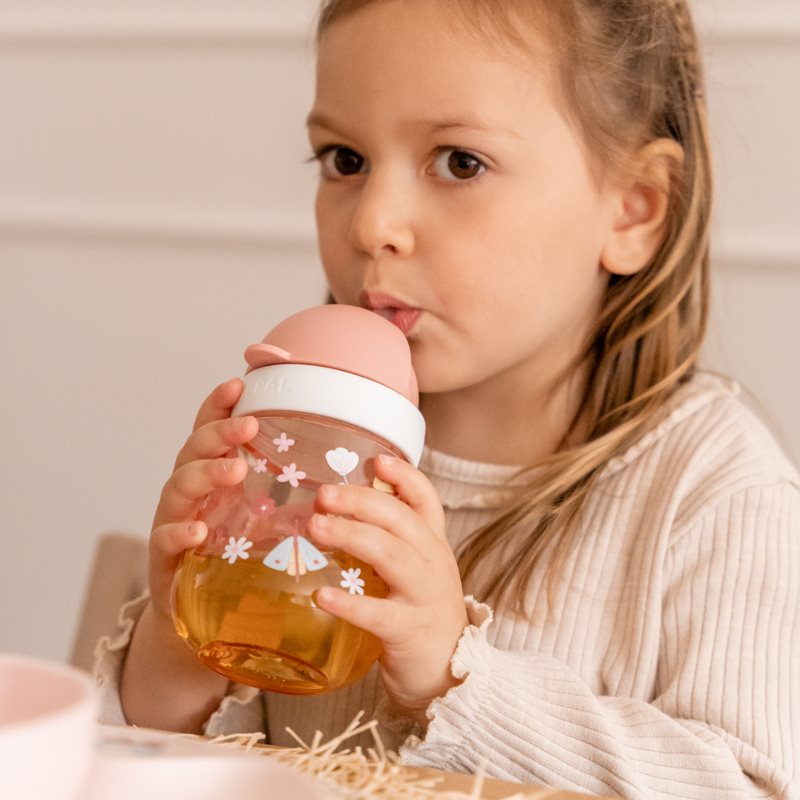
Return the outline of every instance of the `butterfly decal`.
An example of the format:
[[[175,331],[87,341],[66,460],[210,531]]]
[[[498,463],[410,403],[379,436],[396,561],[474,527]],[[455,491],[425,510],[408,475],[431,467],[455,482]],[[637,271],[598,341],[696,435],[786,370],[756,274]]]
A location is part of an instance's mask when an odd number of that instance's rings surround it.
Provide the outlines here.
[[[284,571],[291,576],[297,576],[322,569],[328,564],[326,557],[309,541],[305,537],[298,535],[290,535],[274,547],[264,558],[262,563],[269,568],[279,571]]]

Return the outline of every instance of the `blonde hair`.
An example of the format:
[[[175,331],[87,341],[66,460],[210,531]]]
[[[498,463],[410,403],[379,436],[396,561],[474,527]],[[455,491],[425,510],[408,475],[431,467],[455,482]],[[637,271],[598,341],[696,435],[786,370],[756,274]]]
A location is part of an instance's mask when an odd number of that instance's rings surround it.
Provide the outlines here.
[[[582,404],[558,452],[524,472],[525,482],[494,521],[474,532],[459,553],[462,576],[467,586],[487,554],[501,554],[505,563],[471,589],[482,597],[522,608],[526,586],[538,564],[546,564],[550,587],[571,546],[569,532],[578,530],[586,500],[608,461],[621,453],[657,420],[667,398],[694,373],[707,322],[709,298],[709,223],[712,201],[711,163],[697,38],[685,0],[431,0],[462,14],[454,20],[478,35],[519,48],[527,46],[520,20],[541,31],[556,63],[557,88],[567,113],[583,137],[591,158],[605,172],[623,171],[630,156],[649,141],[669,137],[682,145],[683,164],[674,170],[664,237],[657,252],[645,268],[631,276],[611,276],[600,313],[579,360],[588,373]],[[321,37],[331,24],[378,0],[325,0],[320,10],[316,36]],[[581,422],[581,443],[570,444]]]

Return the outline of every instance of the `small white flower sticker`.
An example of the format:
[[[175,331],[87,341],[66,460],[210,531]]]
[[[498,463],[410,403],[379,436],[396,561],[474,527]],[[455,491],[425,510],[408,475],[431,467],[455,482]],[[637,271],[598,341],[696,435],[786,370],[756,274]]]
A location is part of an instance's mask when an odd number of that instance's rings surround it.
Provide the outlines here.
[[[231,536],[228,543],[224,549],[222,558],[232,565],[239,558],[246,560],[250,557],[248,551],[254,543],[243,536],[238,538],[238,540]]]
[[[256,473],[265,473],[267,470],[267,459],[265,458],[263,459],[256,459],[253,468]]]
[[[288,466],[284,466],[282,469],[283,474],[277,477],[278,482],[289,482],[292,487],[298,488],[299,482],[307,477],[306,473],[297,469],[296,463],[292,463]]]
[[[348,589],[349,593],[353,595],[364,595],[364,590],[365,582],[360,576],[361,572],[360,568],[350,569],[341,571],[341,575],[343,579],[340,583],[341,588]]]
[[[346,480],[346,476],[354,470],[359,462],[359,457],[356,452],[350,451],[343,447],[338,447],[334,449],[326,452],[326,460],[331,469]]]
[[[295,440],[288,438],[285,432],[282,432],[279,437],[272,440],[273,444],[277,446],[277,450],[279,453],[284,452],[288,452],[289,448],[295,444]]]

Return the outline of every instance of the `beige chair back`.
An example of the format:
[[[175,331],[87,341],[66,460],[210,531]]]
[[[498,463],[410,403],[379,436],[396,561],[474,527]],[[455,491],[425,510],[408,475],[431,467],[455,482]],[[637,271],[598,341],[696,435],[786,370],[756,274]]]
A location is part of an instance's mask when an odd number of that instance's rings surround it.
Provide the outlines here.
[[[120,606],[138,596],[147,585],[147,538],[127,533],[110,532],[102,535],[98,539],[69,662],[88,671],[92,669],[94,649],[99,639],[115,630]]]

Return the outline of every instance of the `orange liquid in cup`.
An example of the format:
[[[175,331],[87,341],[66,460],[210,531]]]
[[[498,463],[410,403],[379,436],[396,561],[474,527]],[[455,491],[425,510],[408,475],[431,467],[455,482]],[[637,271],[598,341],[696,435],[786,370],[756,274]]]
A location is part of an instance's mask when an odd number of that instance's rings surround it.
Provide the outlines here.
[[[177,632],[209,667],[232,680],[268,690],[291,694],[317,694],[343,687],[364,675],[379,656],[382,645],[376,637],[316,607],[313,594],[325,585],[375,597],[385,597],[387,587],[371,567],[347,554],[316,549],[305,530],[320,483],[358,483],[371,486],[371,459],[380,453],[400,455],[392,446],[360,429],[308,415],[259,415],[260,433],[245,453],[251,465],[243,485],[211,493],[201,516],[209,526],[209,536],[202,546],[184,556],[173,586],[173,615]],[[358,465],[344,476],[335,474],[325,456],[337,447],[358,454]],[[277,480],[288,471],[297,484]],[[289,440],[295,444],[279,453]],[[235,543],[250,543],[245,549]]]
[[[233,680],[261,688],[291,694],[315,694],[342,687],[364,675],[380,654],[380,643],[374,636],[315,607],[312,594],[323,585],[339,585],[341,569],[360,568],[366,592],[376,597],[385,594],[385,586],[369,568],[349,556],[328,554],[329,566],[323,571],[305,574],[298,581],[284,573],[267,571],[259,561],[238,561],[232,566],[219,557],[189,554],[183,563],[177,589],[176,620],[179,632],[208,666]]]

